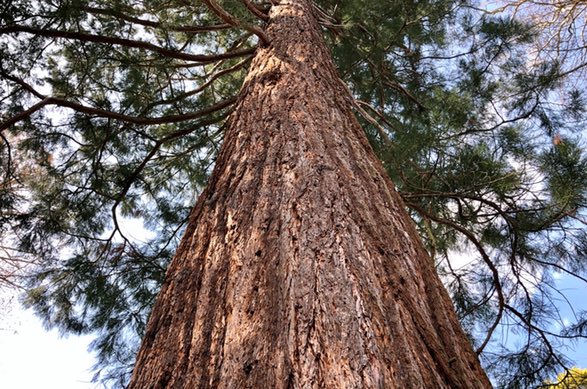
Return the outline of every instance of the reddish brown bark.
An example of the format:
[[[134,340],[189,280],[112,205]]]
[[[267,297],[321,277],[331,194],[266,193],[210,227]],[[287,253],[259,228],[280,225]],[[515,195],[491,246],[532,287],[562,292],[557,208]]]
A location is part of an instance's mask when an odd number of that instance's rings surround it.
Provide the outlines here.
[[[137,360],[130,388],[486,388],[491,387],[458,323],[450,301],[393,186],[368,143],[350,108],[351,104],[339,80],[307,0],[283,0],[272,7],[267,32],[271,45],[258,51],[229,124],[213,176],[194,209],[184,239],[168,271]]]

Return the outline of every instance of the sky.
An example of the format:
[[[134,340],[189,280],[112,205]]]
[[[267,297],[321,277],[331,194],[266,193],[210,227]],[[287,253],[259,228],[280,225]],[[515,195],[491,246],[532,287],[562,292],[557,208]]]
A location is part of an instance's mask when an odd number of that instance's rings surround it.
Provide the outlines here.
[[[568,300],[570,304],[562,303],[559,306],[561,316],[565,319],[574,319],[574,315],[579,313],[581,311],[587,311],[587,285],[583,282],[573,277],[567,276],[562,276],[557,283],[559,289],[565,296]],[[587,340],[583,340],[575,346],[573,350],[569,352],[569,357],[575,360],[577,366],[583,368],[587,368]]]
[[[60,337],[57,331],[45,331],[40,321],[33,315],[32,311],[22,309],[15,298],[4,292],[0,300],[0,388],[5,389],[94,389],[100,386],[91,383],[92,374],[91,369],[94,363],[94,357],[87,349],[92,339],[91,336],[70,336],[66,338]]]

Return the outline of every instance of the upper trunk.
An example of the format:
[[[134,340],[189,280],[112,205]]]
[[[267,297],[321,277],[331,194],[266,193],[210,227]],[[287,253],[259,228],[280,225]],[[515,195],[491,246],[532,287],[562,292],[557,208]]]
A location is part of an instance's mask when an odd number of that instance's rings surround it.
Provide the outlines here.
[[[271,9],[267,33],[271,45],[258,51],[226,131],[225,140],[210,182],[194,209],[185,236],[172,263],[149,322],[130,386],[135,389],[154,388],[481,388],[491,387],[457,320],[450,301],[422,245],[400,199],[352,113],[350,99],[336,73],[308,0],[282,0]]]

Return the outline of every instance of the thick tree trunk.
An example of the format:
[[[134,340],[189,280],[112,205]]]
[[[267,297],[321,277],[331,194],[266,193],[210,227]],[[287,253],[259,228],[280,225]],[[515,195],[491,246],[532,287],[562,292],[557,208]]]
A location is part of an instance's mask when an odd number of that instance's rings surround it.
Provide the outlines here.
[[[227,131],[212,179],[193,211],[185,236],[170,268],[151,317],[129,388],[486,388],[491,386],[459,325],[449,299],[390,180],[374,154],[351,110],[351,103],[337,75],[314,18],[309,0],[282,0],[272,7],[266,32],[272,43],[258,50]]]

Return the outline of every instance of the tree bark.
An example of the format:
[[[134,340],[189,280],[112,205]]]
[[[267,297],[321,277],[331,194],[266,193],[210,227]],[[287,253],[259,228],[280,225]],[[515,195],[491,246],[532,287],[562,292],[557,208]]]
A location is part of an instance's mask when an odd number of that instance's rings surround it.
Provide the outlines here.
[[[258,50],[229,123],[213,175],[193,211],[184,238],[170,267],[147,328],[129,388],[489,388],[490,384],[458,322],[450,300],[392,184],[351,111],[351,101],[336,72],[308,0],[283,0],[272,6],[266,32],[271,44]]]

